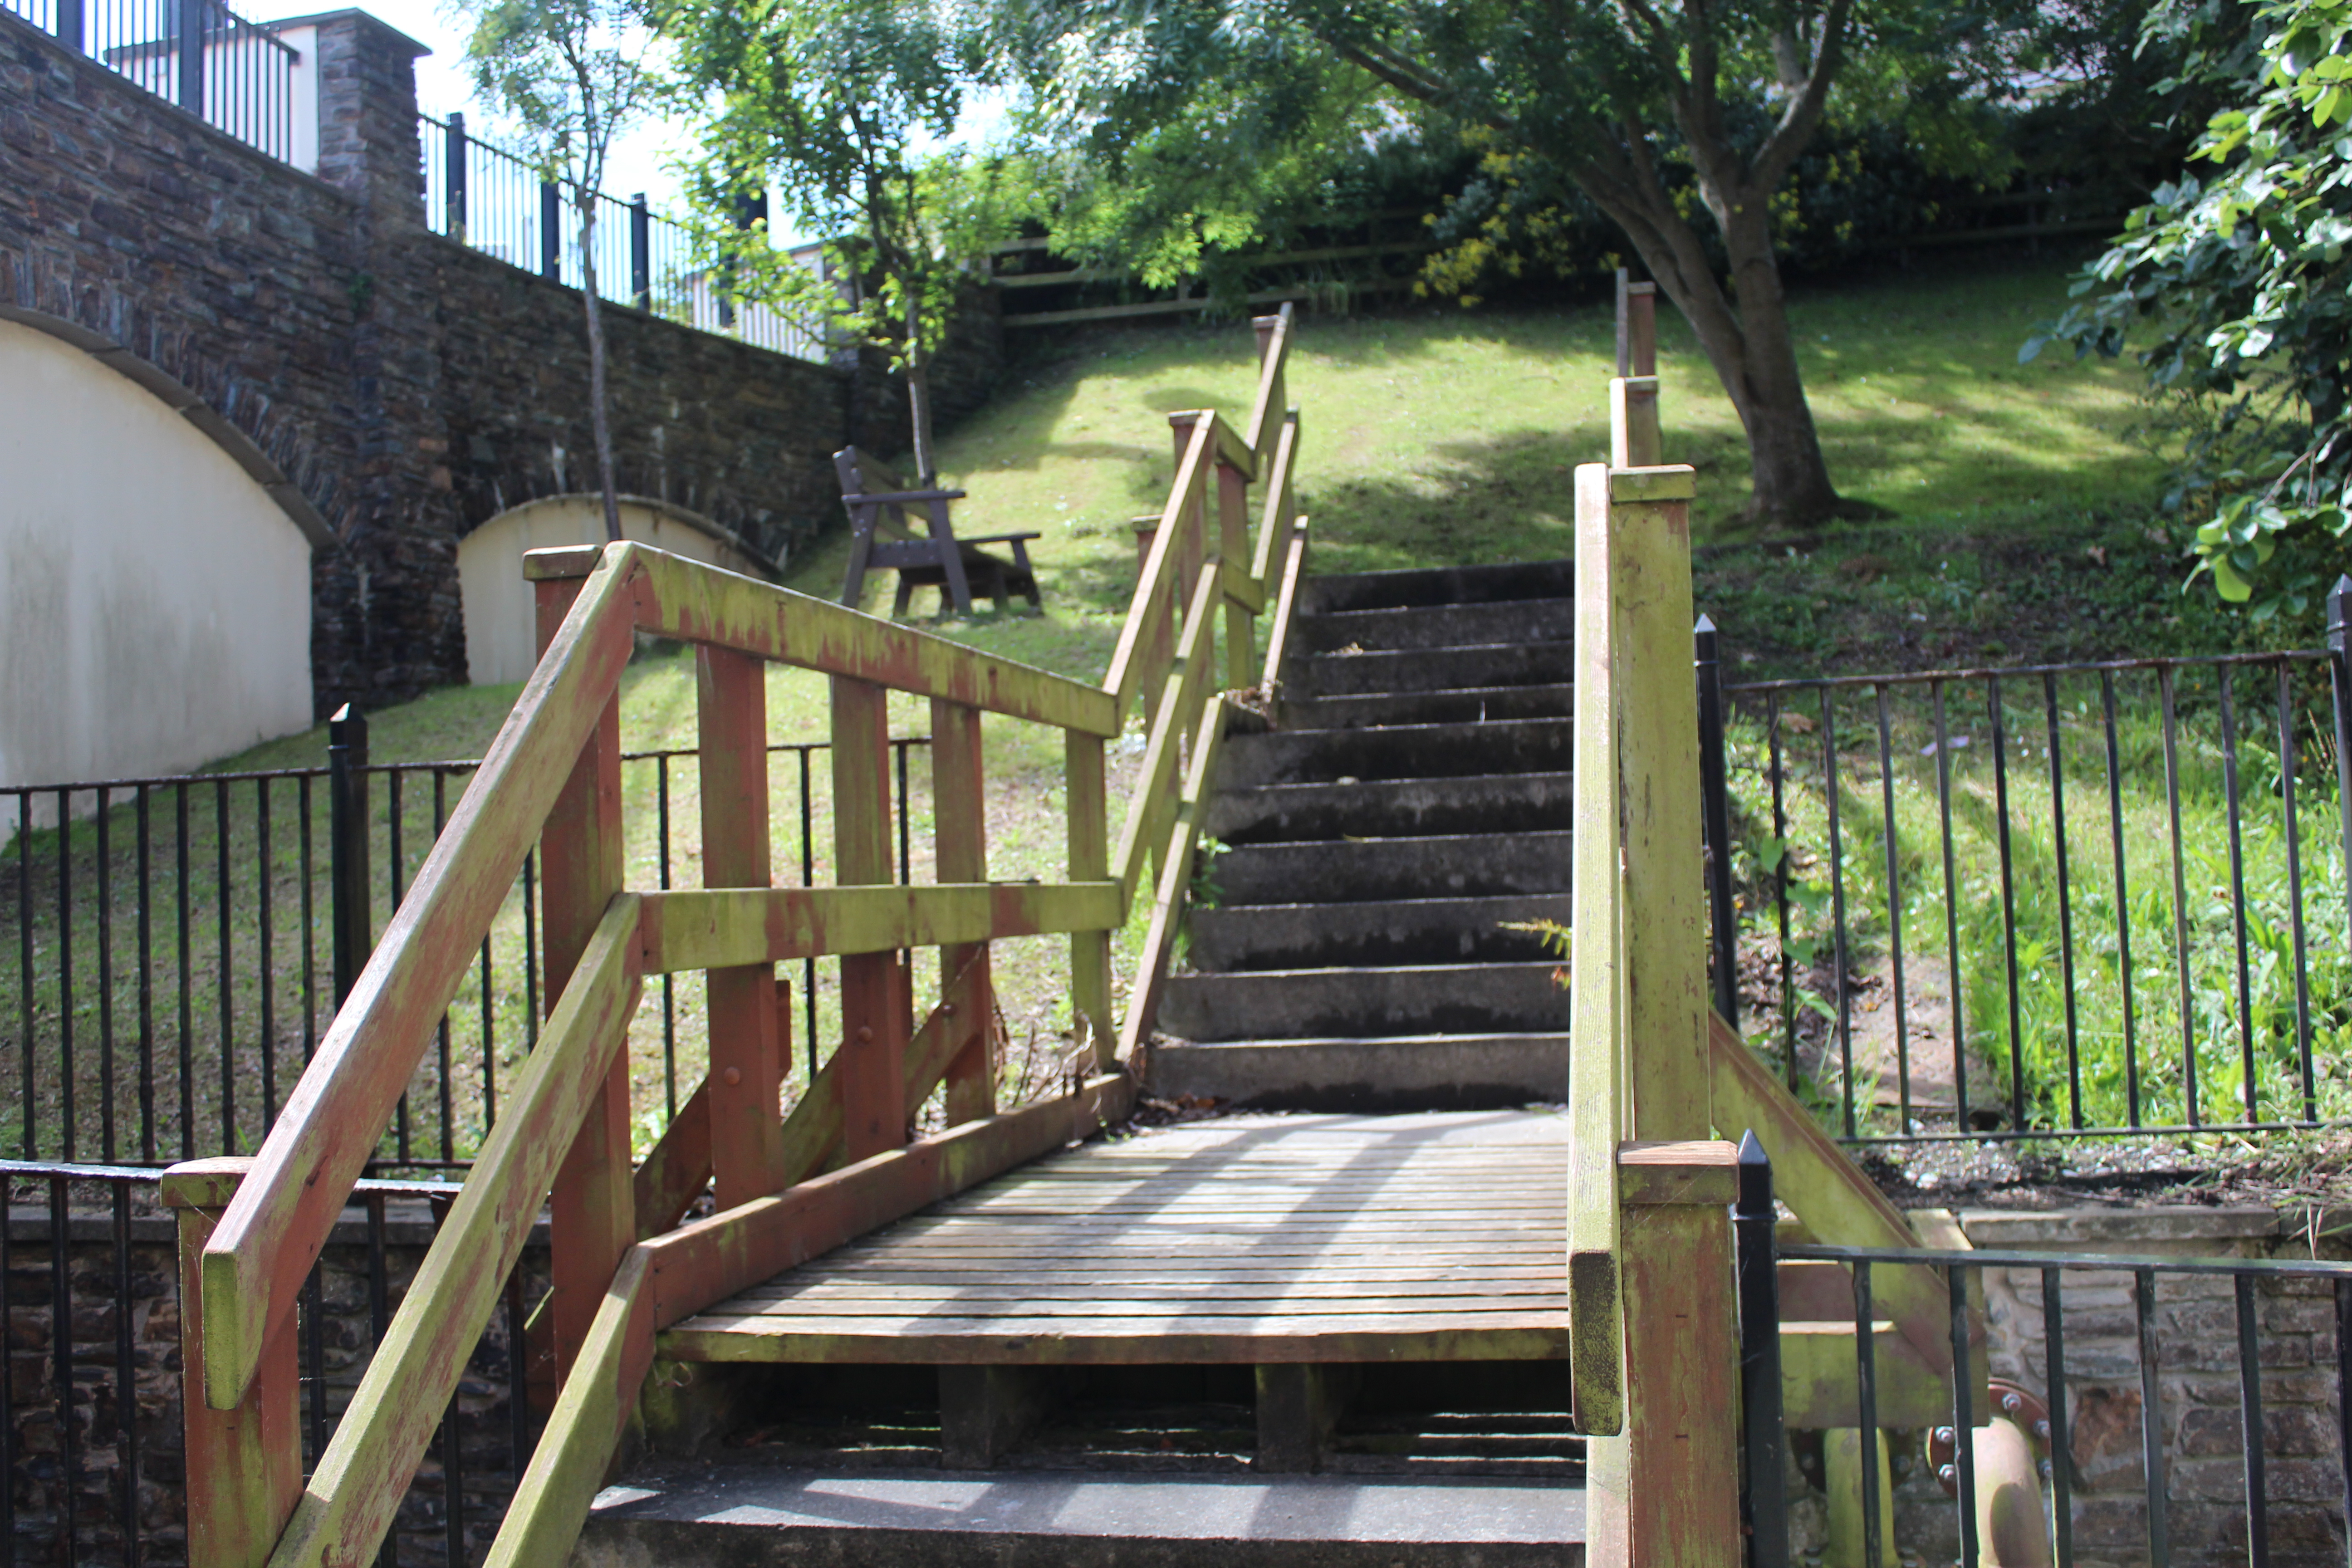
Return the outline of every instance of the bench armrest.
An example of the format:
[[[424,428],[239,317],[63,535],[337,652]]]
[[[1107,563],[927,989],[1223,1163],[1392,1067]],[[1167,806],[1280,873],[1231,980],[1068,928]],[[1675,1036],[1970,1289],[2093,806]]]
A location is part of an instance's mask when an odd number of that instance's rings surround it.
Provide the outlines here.
[[[1036,532],[1022,532],[988,536],[957,536],[959,542],[971,545],[1013,542],[1042,538],[1043,534]]]
[[[894,491],[845,494],[842,497],[845,504],[876,503],[900,504],[935,500],[964,499],[968,493],[960,489],[930,489],[924,490]]]

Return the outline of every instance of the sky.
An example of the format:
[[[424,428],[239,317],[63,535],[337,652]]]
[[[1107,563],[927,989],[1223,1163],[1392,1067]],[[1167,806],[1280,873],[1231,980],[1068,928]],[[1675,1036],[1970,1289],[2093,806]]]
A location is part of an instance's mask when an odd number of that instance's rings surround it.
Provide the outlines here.
[[[419,109],[439,120],[457,110],[467,114],[469,132],[485,142],[513,142],[520,139],[502,135],[497,113],[475,99],[464,61],[467,30],[440,0],[362,0],[360,7],[433,51],[415,61]],[[624,201],[643,191],[654,211],[684,216],[683,182],[672,165],[692,152],[691,129],[682,121],[667,121],[637,125],[617,141],[611,151],[604,190]],[[976,146],[999,134],[1008,118],[1005,100],[996,95],[974,94],[951,140]],[[234,9],[252,21],[317,14],[319,0],[234,0]],[[798,244],[803,239],[779,204],[772,206],[773,235],[780,244]]]

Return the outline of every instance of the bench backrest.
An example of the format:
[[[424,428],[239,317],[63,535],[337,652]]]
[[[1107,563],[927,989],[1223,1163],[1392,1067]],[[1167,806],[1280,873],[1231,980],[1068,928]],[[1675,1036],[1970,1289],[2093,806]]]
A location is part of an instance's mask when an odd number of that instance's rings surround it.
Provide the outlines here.
[[[851,445],[835,454],[836,470],[844,497],[904,491],[909,489],[894,468],[880,459]],[[861,510],[871,513],[873,533],[877,539],[911,540],[928,536],[908,525],[903,503],[888,503],[868,508],[853,508],[853,523],[861,521],[856,515]]]

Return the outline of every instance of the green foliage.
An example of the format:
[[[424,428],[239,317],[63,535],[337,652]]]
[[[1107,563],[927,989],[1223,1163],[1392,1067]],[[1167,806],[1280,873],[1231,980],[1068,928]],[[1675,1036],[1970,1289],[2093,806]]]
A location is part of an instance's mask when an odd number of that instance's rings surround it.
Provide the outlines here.
[[[478,95],[518,121],[545,179],[572,182],[576,196],[601,187],[605,161],[614,135],[652,104],[662,84],[648,62],[650,15],[642,0],[454,0],[454,10],[472,26],[466,52]],[[583,204],[583,219],[593,221]]]
[[[2119,355],[2137,332],[2157,430],[2182,451],[2168,503],[2192,526],[2196,569],[2224,602],[2249,605],[2255,619],[2304,611],[2324,590],[2327,545],[2352,531],[2352,5],[2343,0],[2277,0],[2254,7],[2212,0],[2180,17],[2158,18],[2186,40],[2185,77],[2228,87],[2233,101],[2210,118],[2193,158],[2221,167],[2206,180],[2190,174],[2161,187],[2073,288],[2079,303],[2037,331],[2020,352],[2028,360],[2052,341],[2070,342],[2078,354]]]

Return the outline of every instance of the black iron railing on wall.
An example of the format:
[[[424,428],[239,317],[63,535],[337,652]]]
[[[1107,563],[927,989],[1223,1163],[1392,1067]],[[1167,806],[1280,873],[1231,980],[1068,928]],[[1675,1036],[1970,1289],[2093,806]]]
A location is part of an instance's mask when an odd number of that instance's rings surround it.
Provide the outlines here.
[[[315,76],[305,77],[305,63],[271,26],[247,22],[218,0],[0,0],[0,9],[17,16],[148,89],[271,157],[301,163],[315,144]],[[300,118],[306,110],[310,117],[308,139]]]
[[[363,719],[337,721],[325,767],[0,788],[0,816],[20,826],[0,855],[0,1075],[16,1112],[0,1134],[21,1158],[145,1165],[256,1149],[458,800],[476,762],[371,763]],[[448,1011],[379,1152],[379,1170],[463,1166],[496,1120],[501,1095],[536,1040],[541,1010],[536,864],[527,857],[500,920]],[[661,888],[690,876],[696,752],[672,750],[625,753],[623,783],[645,827],[628,845],[637,878]],[[636,1026],[649,1139],[675,1114],[703,1037],[702,989],[665,976]],[[772,744],[780,811],[778,857],[795,856],[802,886],[816,878],[824,854],[815,837],[819,742]],[[909,752],[928,737],[893,740],[900,879],[913,875]],[[815,1070],[821,1017],[816,963],[803,963],[799,1002],[811,1074]]]
[[[818,363],[829,355],[823,329],[766,305],[738,299],[730,291],[722,236],[709,236],[650,209],[642,193],[625,203],[599,191],[593,256],[599,297],[661,318]],[[532,162],[474,136],[458,112],[445,120],[419,115],[426,182],[426,222],[433,230],[551,281],[585,288],[574,185],[544,180]],[[758,203],[739,213],[738,227],[747,227],[763,215]]]
[[[2305,1126],[2352,1117],[2352,928],[2344,872],[2352,846],[2352,689],[2341,648],[1753,682],[1724,682],[1710,628],[1702,625],[1699,653],[1717,1005],[1829,1106],[1833,1130],[1850,1141],[2123,1134]],[[2331,600],[2338,642],[2352,582]]]

